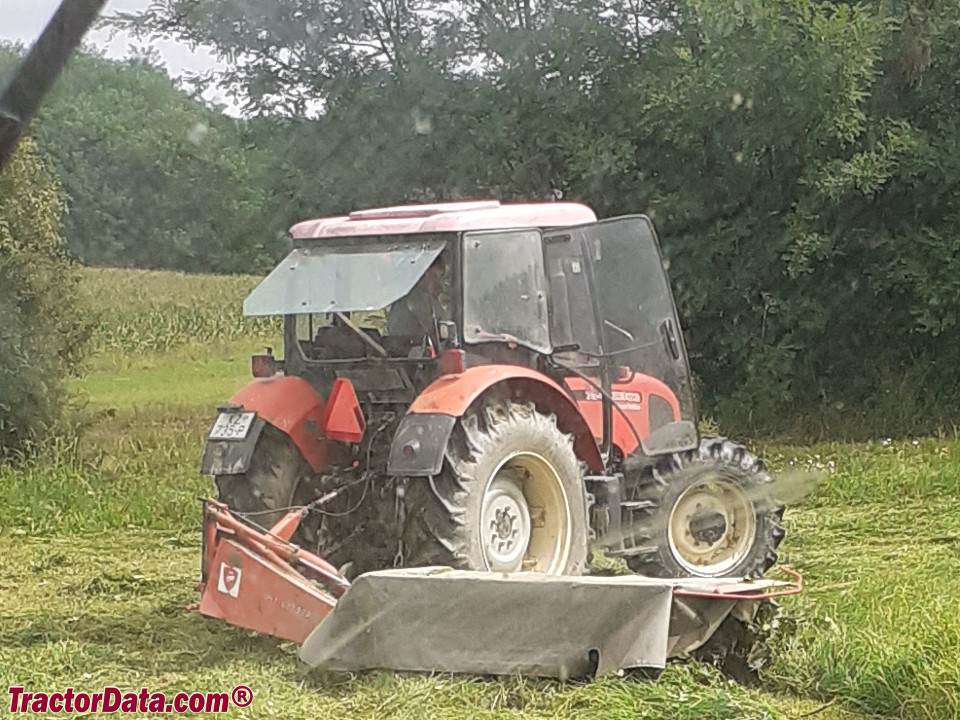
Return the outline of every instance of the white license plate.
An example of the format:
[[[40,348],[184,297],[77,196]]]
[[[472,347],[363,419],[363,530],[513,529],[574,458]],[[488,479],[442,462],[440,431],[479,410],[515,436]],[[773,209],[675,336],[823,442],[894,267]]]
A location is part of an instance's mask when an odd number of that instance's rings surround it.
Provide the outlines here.
[[[241,440],[245,438],[249,432],[255,418],[255,413],[251,412],[245,412],[243,413],[220,413],[209,435],[209,439],[220,440]]]

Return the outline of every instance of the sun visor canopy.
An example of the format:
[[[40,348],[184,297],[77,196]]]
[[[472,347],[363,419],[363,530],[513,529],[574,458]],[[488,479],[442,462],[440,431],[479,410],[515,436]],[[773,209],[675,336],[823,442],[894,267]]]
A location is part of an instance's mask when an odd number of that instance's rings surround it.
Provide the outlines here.
[[[260,284],[243,303],[244,315],[251,316],[338,312],[371,311],[385,308],[407,294],[440,254],[445,246],[443,239],[419,240],[413,241],[374,242],[360,241],[350,245],[332,246],[326,243],[294,249]]]

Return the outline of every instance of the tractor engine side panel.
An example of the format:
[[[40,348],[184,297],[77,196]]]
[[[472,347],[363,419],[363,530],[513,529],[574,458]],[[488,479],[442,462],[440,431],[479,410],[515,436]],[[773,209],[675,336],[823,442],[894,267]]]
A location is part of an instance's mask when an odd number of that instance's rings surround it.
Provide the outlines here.
[[[648,375],[634,371],[626,380],[611,383],[611,395],[617,407],[612,412],[612,441],[625,458],[640,449],[637,436],[644,441],[651,436],[651,430],[668,423],[680,420],[680,408],[676,396],[666,384]],[[599,391],[582,378],[573,375],[564,381],[572,392],[580,410],[598,441],[602,440],[603,426],[602,397]]]

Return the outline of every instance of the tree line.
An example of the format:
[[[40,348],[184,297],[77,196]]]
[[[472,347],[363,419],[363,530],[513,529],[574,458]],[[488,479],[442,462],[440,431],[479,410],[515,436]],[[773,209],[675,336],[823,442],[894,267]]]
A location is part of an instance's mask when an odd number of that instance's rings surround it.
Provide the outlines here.
[[[69,254],[83,263],[119,267],[164,268],[195,272],[258,273],[271,266],[282,238],[286,217],[277,217],[272,188],[264,177],[271,162],[268,148],[258,147],[245,124],[214,110],[182,91],[150,55],[123,61],[111,60],[87,52],[75,56],[30,128],[38,148],[49,157],[62,185],[64,203],[63,232]],[[18,59],[15,48],[0,51],[0,73],[5,75]]]

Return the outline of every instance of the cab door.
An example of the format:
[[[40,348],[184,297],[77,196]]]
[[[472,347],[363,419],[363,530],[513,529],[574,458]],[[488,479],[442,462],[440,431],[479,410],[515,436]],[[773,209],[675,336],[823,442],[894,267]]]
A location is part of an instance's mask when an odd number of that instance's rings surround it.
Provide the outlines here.
[[[543,249],[549,285],[550,335],[554,350],[551,356],[553,363],[561,368],[558,379],[563,383],[572,396],[603,452],[609,452],[612,427],[610,416],[608,364],[603,360],[599,317],[589,255],[591,225],[547,231],[543,236]]]
[[[611,373],[610,395],[621,411],[614,411],[612,418],[614,439],[620,437],[628,445],[636,445],[637,434],[644,454],[653,455],[694,448],[699,441],[696,425],[696,411],[687,354],[670,284],[652,223],[645,216],[627,216],[597,223],[585,230],[597,301],[603,357],[618,371]],[[633,428],[623,427],[628,420]]]
[[[595,294],[589,259],[589,233],[593,225],[545,232],[543,236],[543,250],[549,287],[550,335],[555,357],[559,356],[566,363],[587,367],[597,364],[597,357],[602,355]]]

